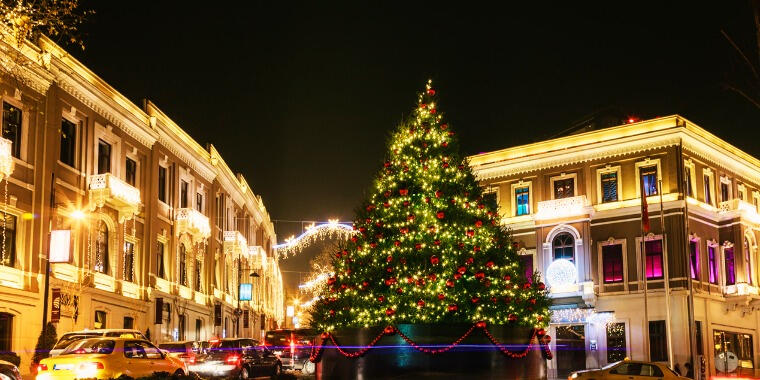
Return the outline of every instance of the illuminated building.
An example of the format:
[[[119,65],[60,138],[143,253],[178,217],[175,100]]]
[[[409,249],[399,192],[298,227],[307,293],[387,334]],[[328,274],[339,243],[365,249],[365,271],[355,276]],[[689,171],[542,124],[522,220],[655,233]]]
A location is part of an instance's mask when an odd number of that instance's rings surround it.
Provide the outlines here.
[[[512,229],[514,242],[530,270],[539,270],[550,287],[554,313],[550,330],[553,351],[561,344],[549,366],[550,374],[565,375],[571,370],[599,367],[622,358],[645,359],[646,336],[643,271],[647,274],[650,355],[653,360],[676,363],[683,369],[689,358],[687,276],[693,278],[696,352],[705,359],[708,373],[716,374],[716,359],[725,349],[738,355],[740,367],[751,368],[758,366],[758,332],[760,328],[760,307],[757,240],[760,229],[760,161],[678,115],[563,136],[550,140],[472,156],[469,160],[477,177],[489,196],[497,198],[503,224]],[[646,192],[651,230],[645,235],[646,257],[642,257],[641,191]],[[665,235],[660,222],[660,195],[664,211]],[[670,299],[666,308],[665,279],[669,279]]]
[[[264,330],[277,327],[284,319],[281,272],[273,247],[276,240],[273,225],[261,197],[255,194],[243,176],[232,171],[213,146],[202,147],[150,101],[138,107],[46,37],[36,45],[21,45],[21,64],[2,72],[0,87],[4,140],[0,140],[0,173],[12,175],[0,184],[0,213],[8,215],[0,236],[3,242],[0,270],[0,351],[16,351],[22,358],[22,370],[26,370],[42,325],[45,258],[49,229],[72,231],[69,262],[51,264],[51,304],[61,305],[57,333],[94,328],[135,328],[149,333],[155,342],[179,339],[204,340],[217,336],[244,336],[261,338]],[[0,41],[0,68],[12,67],[17,45],[12,41]],[[242,283],[253,282],[252,300],[240,302],[240,327],[236,325],[238,278]],[[54,191],[55,210],[50,211],[51,187]]]

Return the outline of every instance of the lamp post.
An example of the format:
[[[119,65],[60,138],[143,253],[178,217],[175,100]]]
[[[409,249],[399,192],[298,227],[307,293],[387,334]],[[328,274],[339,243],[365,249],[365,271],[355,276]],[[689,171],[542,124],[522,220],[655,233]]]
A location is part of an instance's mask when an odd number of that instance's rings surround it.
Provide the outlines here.
[[[239,253],[238,266],[238,282],[237,303],[237,307],[235,311],[236,321],[236,336],[240,338],[240,318],[243,313],[243,311],[240,306],[241,298],[241,276],[242,272],[241,263],[241,256]],[[251,272],[248,276],[252,278],[257,278],[261,276],[255,272]],[[247,270],[251,270],[248,267]]]

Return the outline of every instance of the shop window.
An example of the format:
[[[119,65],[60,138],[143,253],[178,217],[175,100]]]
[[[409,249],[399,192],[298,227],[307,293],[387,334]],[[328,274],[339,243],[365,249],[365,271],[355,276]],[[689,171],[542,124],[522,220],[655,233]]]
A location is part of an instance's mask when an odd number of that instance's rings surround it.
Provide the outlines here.
[[[186,249],[184,244],[180,243],[179,246],[179,269],[178,267],[179,273],[179,283],[184,286],[188,286],[188,282],[186,266]]]
[[[107,325],[106,326],[106,321],[107,315],[105,311],[97,310],[95,311],[94,320],[94,326],[93,324],[94,329],[105,329]]]
[[[104,141],[99,139],[98,142],[98,174],[110,173],[111,169],[111,151],[112,149],[111,145]]]
[[[5,214],[5,221],[4,226],[0,226],[0,228],[4,228],[4,231],[0,230],[0,240],[2,240],[3,255],[1,260],[0,258],[0,265],[11,267],[15,267],[16,253],[16,217],[9,214]]]
[[[602,203],[610,202],[614,202],[618,200],[618,171],[601,174]]]
[[[3,105],[2,130],[2,137],[11,141],[12,142],[11,149],[12,156],[16,158],[20,158],[20,153],[22,126],[22,111],[18,108],[8,103],[4,102]]]
[[[554,199],[568,198],[574,196],[574,182],[575,178],[568,178],[564,179],[559,179],[554,182]]]
[[[60,151],[60,161],[71,167],[76,167],[75,156],[76,158],[76,146],[77,128],[76,124],[64,118],[61,124]]]
[[[646,275],[647,279],[663,279],[663,251],[662,240],[651,240],[645,242],[646,260]]]
[[[725,285],[734,285],[736,282],[735,263],[735,259],[733,247],[729,247],[724,250],[725,280]]]
[[[516,214],[517,216],[530,214],[530,198],[529,187],[525,186],[526,187],[521,187],[515,188],[515,192]]]
[[[664,320],[657,321],[649,321],[650,360],[652,361],[657,362],[666,362],[668,359],[666,329],[666,324]]]
[[[132,282],[134,281],[134,243],[130,242],[125,242],[124,249],[124,280]]]
[[[167,204],[167,168],[159,165],[158,170],[158,199],[163,202]]]
[[[95,247],[95,255],[94,270],[100,273],[108,274],[109,270],[109,232],[107,224],[102,220],[98,220]]]
[[[137,162],[129,158],[126,158],[125,165],[125,178],[126,182],[132,186],[136,186],[136,182]]]
[[[690,240],[689,244],[690,256],[690,274],[692,279],[696,280],[700,279],[699,257],[698,246],[698,241]]]
[[[623,259],[622,244],[611,244],[602,246],[603,277],[604,283],[616,283],[623,282]]]
[[[0,352],[7,352],[12,351],[12,335],[13,319],[13,315],[6,313],[0,313]]]
[[[165,248],[165,244],[159,241],[157,244],[157,274],[159,278],[165,279],[165,265],[164,260]]]
[[[714,341],[715,343],[714,352],[716,360],[729,360],[730,353],[733,353],[738,361],[738,369],[730,372],[734,373],[744,369],[754,369],[754,362],[753,339],[752,334],[739,333],[726,331],[714,330]]]
[[[574,246],[575,245],[574,238],[568,233],[560,233],[554,238],[552,243],[554,260],[564,259],[574,262]]]
[[[519,258],[523,265],[525,269],[525,275],[528,280],[529,282],[530,280],[531,282],[534,269],[533,268],[533,255],[531,254],[527,254],[523,255],[520,255]]]
[[[627,356],[626,331],[625,323],[619,322],[621,323],[609,323],[606,328],[607,342],[607,363],[613,363],[623,360]]]
[[[126,329],[134,329],[134,319],[133,317],[125,316],[123,319],[123,328]]]
[[[652,166],[648,167],[642,167],[640,170],[640,178],[644,192],[645,196],[649,197],[658,194],[658,183],[657,166]]]

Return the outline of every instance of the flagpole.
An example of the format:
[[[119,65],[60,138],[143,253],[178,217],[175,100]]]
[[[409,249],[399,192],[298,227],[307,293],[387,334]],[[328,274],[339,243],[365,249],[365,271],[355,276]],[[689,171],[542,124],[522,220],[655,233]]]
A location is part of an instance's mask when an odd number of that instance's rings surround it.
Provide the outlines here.
[[[664,222],[663,191],[662,182],[660,178],[659,183],[660,217],[661,229],[662,236],[661,241],[663,248],[663,252],[667,254],[663,258],[664,281],[666,316],[666,332],[668,352],[668,363],[670,368],[674,368],[673,361],[674,363],[672,340],[671,317],[670,289],[669,284],[669,271],[668,267],[669,255],[669,251],[666,244],[666,232]]]
[[[685,245],[684,249],[687,272],[687,300],[688,322],[689,344],[689,357],[691,362],[692,372],[695,380],[700,380],[701,376],[701,363],[698,363],[698,359],[696,343],[696,334],[694,308],[693,280],[691,274],[691,262],[689,232],[689,220],[688,201],[686,191],[688,184],[686,181],[690,181],[690,177],[686,176],[683,154],[683,139],[679,143],[679,162],[678,166],[683,180],[681,184],[683,186],[684,216],[684,223]],[[695,269],[698,270],[700,264],[698,262]],[[691,190],[696,192],[696,189]]]
[[[642,261],[641,265],[643,266],[642,274],[643,280],[644,302],[644,358],[646,361],[650,361],[649,336],[649,326],[648,309],[647,290],[646,255],[645,233],[644,224],[644,219],[648,217],[646,194],[644,187],[643,179],[640,172],[639,172],[641,199],[641,247]]]

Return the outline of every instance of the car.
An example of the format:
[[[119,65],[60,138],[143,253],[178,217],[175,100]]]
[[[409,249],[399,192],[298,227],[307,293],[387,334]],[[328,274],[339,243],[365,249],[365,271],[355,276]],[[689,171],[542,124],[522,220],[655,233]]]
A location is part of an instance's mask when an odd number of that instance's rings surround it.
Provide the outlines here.
[[[666,364],[655,362],[635,361],[625,360],[613,363],[599,369],[577,371],[572,373],[568,376],[568,380],[644,380],[661,379],[661,380],[672,379],[687,380],[687,378],[680,376],[669,368]]]
[[[246,379],[251,377],[270,376],[275,379],[281,374],[282,364],[277,356],[257,341],[249,338],[210,339],[210,345],[206,353],[197,355],[195,363],[188,366],[189,373],[205,378],[225,378]]]
[[[65,350],[72,343],[86,338],[99,337],[122,337],[137,338],[145,340],[149,340],[138,330],[132,329],[96,329],[92,330],[85,330],[70,332],[63,334],[56,343],[50,352],[50,356],[56,356]]]
[[[11,363],[6,361],[0,360],[0,380],[23,380],[18,369],[15,365]]]
[[[38,364],[36,380],[50,380],[79,378],[96,379],[113,379],[121,377],[137,378],[154,375],[156,373],[164,373],[168,375],[178,376],[187,375],[187,366],[182,360],[166,355],[150,342],[146,340],[134,338],[108,337],[97,337],[79,340],[70,345],[58,356],[44,359]]]
[[[279,356],[284,368],[294,370],[298,370],[305,374],[314,374],[315,364],[309,361],[312,345],[316,338],[317,334],[315,330],[311,329],[281,329],[267,331],[265,335],[264,344],[266,346]]]
[[[166,352],[171,356],[178,358],[188,364],[194,364],[196,356],[197,350],[197,343],[192,341],[181,341],[177,342],[168,342],[159,344],[158,348]]]

